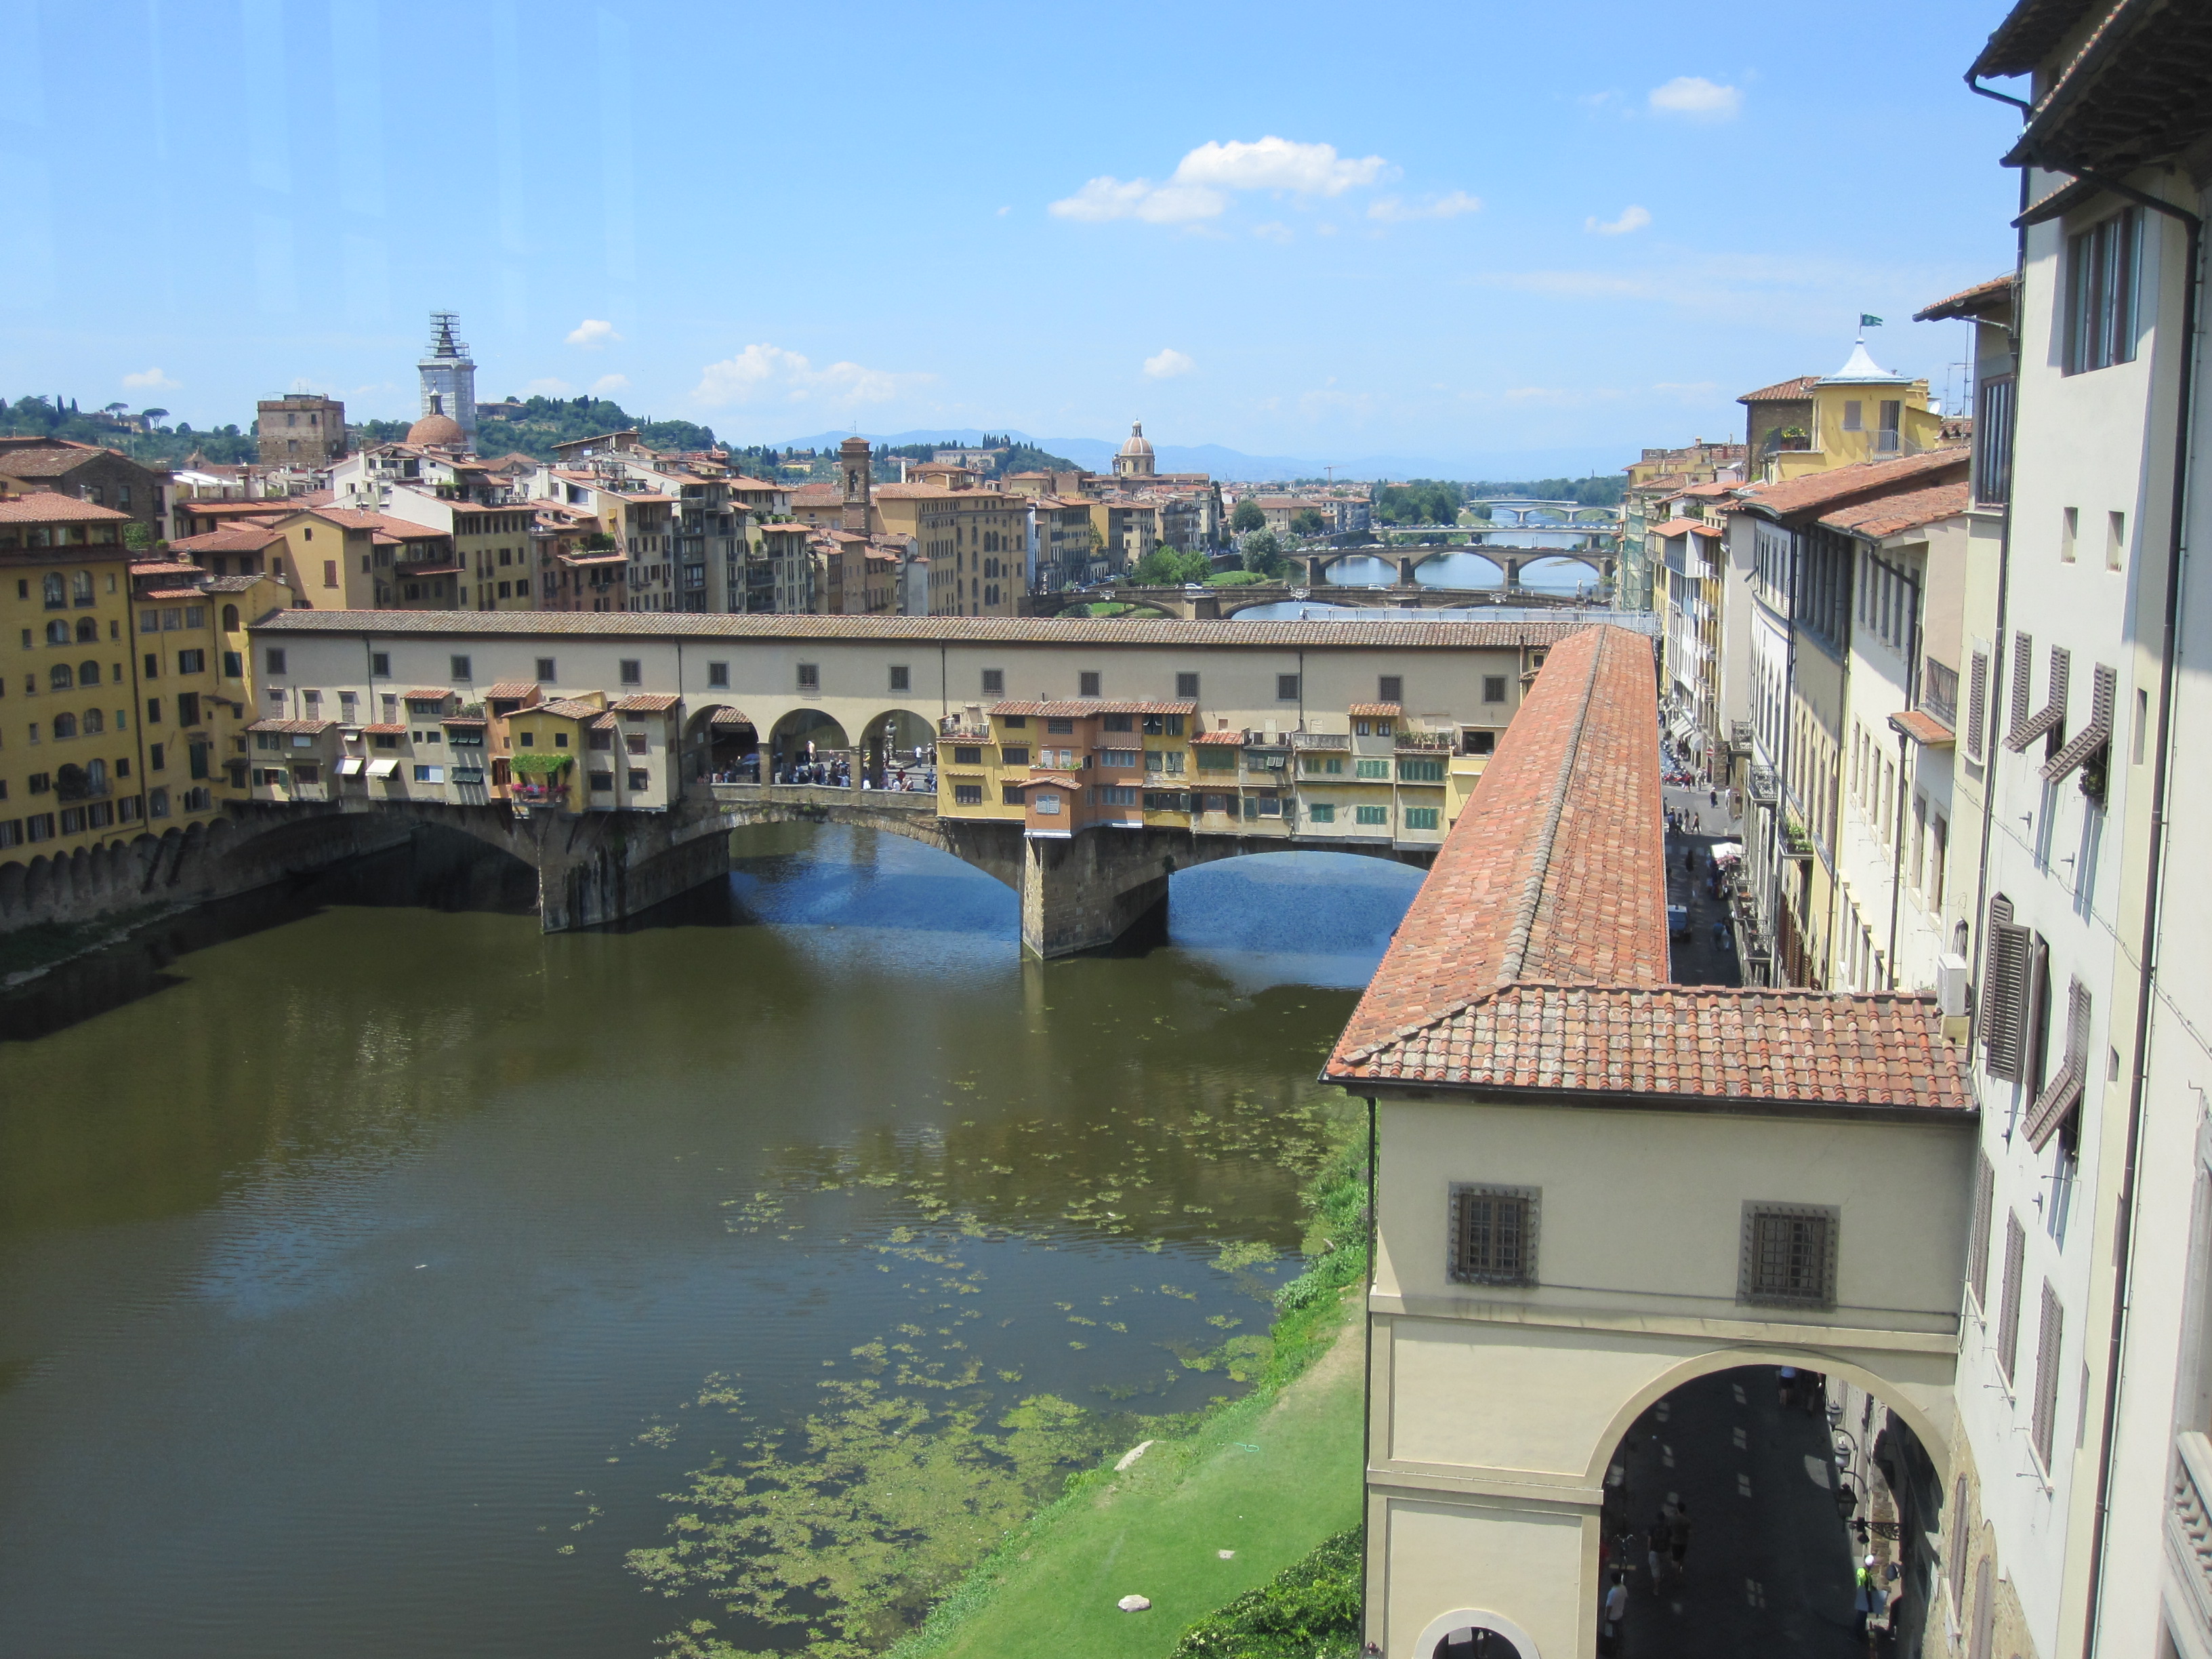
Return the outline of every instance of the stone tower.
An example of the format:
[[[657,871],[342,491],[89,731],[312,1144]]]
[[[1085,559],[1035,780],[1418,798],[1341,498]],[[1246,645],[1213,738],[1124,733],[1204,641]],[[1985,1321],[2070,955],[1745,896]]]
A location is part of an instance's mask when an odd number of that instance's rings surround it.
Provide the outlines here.
[[[845,531],[863,535],[870,533],[872,449],[868,441],[855,435],[842,441],[838,453],[843,488],[841,527]]]
[[[477,424],[474,385],[475,366],[466,344],[456,339],[457,313],[436,312],[431,313],[433,337],[426,355],[418,361],[422,417],[441,411],[457,422],[472,441]]]

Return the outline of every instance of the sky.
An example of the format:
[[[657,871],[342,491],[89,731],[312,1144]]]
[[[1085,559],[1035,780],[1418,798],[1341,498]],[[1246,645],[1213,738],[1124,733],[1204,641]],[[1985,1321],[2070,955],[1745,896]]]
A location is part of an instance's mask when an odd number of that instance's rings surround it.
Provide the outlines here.
[[[2017,118],[1964,88],[1960,74],[2006,7],[1996,0],[1864,0],[1846,8],[1602,0],[1453,0],[1452,4],[890,7],[415,0],[0,0],[0,173],[11,182],[0,285],[0,391],[163,408],[198,426],[250,421],[253,399],[301,388],[343,397],[351,416],[412,416],[428,311],[459,311],[484,397],[599,392],[637,414],[706,422],[726,442],[945,426],[1111,439],[1139,417],[1152,438],[1357,466],[1363,457],[1433,457],[1468,473],[1577,458],[1615,469],[1644,447],[1741,431],[1740,392],[1842,364],[1863,312],[1877,361],[1942,386],[1966,350],[1964,324],[1912,325],[1911,312],[2011,265],[2018,178],[1996,165]]]

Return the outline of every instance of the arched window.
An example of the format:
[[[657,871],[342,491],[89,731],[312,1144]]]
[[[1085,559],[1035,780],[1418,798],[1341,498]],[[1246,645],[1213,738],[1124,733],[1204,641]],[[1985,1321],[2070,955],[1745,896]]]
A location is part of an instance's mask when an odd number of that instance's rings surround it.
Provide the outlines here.
[[[235,605],[225,605],[222,611],[222,627],[225,632],[237,631],[240,624],[240,611]]]
[[[96,618],[80,618],[76,626],[76,638],[78,642],[96,642],[99,635],[98,623]]]
[[[67,604],[64,578],[58,573],[49,573],[42,580],[44,603],[47,608],[62,608]]]
[[[71,580],[73,603],[80,606],[90,606],[96,602],[94,578],[89,570],[81,570],[73,574]]]
[[[94,660],[87,660],[79,665],[77,678],[80,685],[88,686],[99,684],[100,679],[100,664]]]
[[[86,710],[82,718],[81,730],[85,736],[100,734],[104,729],[104,718],[100,710],[94,708]]]
[[[85,768],[86,781],[88,793],[97,793],[104,792],[107,782],[106,765],[104,760],[94,759],[87,763]],[[88,720],[95,717],[88,714]]]
[[[52,735],[55,740],[63,740],[76,738],[77,732],[76,720],[73,715],[65,713],[54,715],[52,725]]]
[[[68,690],[74,685],[74,678],[72,671],[68,664],[55,664],[49,672],[50,689],[56,691]]]
[[[70,624],[65,621],[57,619],[48,623],[46,629],[46,641],[49,645],[66,645],[71,641],[71,633]]]

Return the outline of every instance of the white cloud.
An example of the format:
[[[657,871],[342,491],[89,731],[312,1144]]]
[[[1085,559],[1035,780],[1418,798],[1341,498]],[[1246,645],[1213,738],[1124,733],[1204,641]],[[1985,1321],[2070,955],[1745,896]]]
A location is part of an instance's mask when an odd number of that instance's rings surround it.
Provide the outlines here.
[[[1194,361],[1186,354],[1171,348],[1164,348],[1159,353],[1143,361],[1143,371],[1148,377],[1164,380],[1188,374],[1194,368]]]
[[[550,398],[564,398],[574,394],[575,389],[571,384],[557,378],[547,377],[531,380],[525,385],[523,390],[525,396],[542,396]]]
[[[1279,221],[1268,221],[1252,227],[1252,234],[1280,244],[1286,244],[1293,240],[1293,233],[1288,225]]]
[[[1003,205],[996,210],[996,216],[1004,216],[1011,213],[1012,208],[1009,205]]]
[[[1639,205],[1630,205],[1615,219],[1608,222],[1601,221],[1593,216],[1585,219],[1585,232],[1603,235],[1614,236],[1632,233],[1649,226],[1651,222],[1651,216],[1648,210]]]
[[[607,320],[586,319],[565,337],[567,343],[587,349],[598,349],[608,343],[620,342],[623,338]]]
[[[1721,120],[1735,117],[1742,105],[1742,92],[1737,88],[1719,84],[1700,76],[1679,76],[1650,92],[1647,101],[1654,111],[1706,120]]]
[[[1455,191],[1425,203],[1407,203],[1395,197],[1384,198],[1370,205],[1369,217],[1387,222],[1400,222],[1424,219],[1447,219],[1480,210],[1481,200],[1463,191]]]
[[[590,389],[593,393],[605,396],[627,388],[629,384],[626,376],[617,374],[611,374],[601,377],[593,382]]]
[[[1395,168],[1377,155],[1358,159],[1340,155],[1332,144],[1300,143],[1268,136],[1258,141],[1208,141],[1186,154],[1168,179],[1158,184],[1145,177],[1124,181],[1106,174],[1091,179],[1072,196],[1049,204],[1048,211],[1057,216],[1092,222],[1131,218],[1153,223],[1188,225],[1221,216],[1237,191],[1271,191],[1305,198],[1335,198],[1349,189],[1372,185],[1395,175]]]
[[[760,402],[858,404],[884,402],[931,376],[870,369],[848,361],[817,369],[806,356],[771,344],[754,343],[731,358],[707,365],[691,398],[708,408]]]
[[[152,367],[142,372],[126,373],[122,378],[122,385],[126,390],[168,391],[179,389],[181,384],[170,378],[159,367]]]

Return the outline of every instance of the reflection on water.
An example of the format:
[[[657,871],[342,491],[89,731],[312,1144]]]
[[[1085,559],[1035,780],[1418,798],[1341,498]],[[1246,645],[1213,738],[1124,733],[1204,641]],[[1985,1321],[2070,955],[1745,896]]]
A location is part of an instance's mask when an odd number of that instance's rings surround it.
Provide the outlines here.
[[[896,1364],[965,1375],[995,1403],[1042,1392],[1095,1409],[1182,1410],[1237,1383],[1186,1363],[1256,1328],[1300,1236],[1295,1184],[1333,1097],[1310,1080],[1419,878],[1378,860],[1271,854],[1179,874],[1164,947],[1039,965],[1019,959],[1015,895],[929,848],[862,832],[785,827],[748,833],[735,875],[621,932],[544,938],[529,914],[366,904],[362,872],[256,900],[62,970],[0,1006],[9,1085],[0,1103],[0,1651],[13,1655],[646,1655],[672,1625],[712,1612],[732,1641],[769,1643],[692,1597],[647,1595],[624,1558],[665,1540],[669,1491],[750,1429],[718,1402],[726,1387],[756,1425],[787,1423],[880,1343]]]

